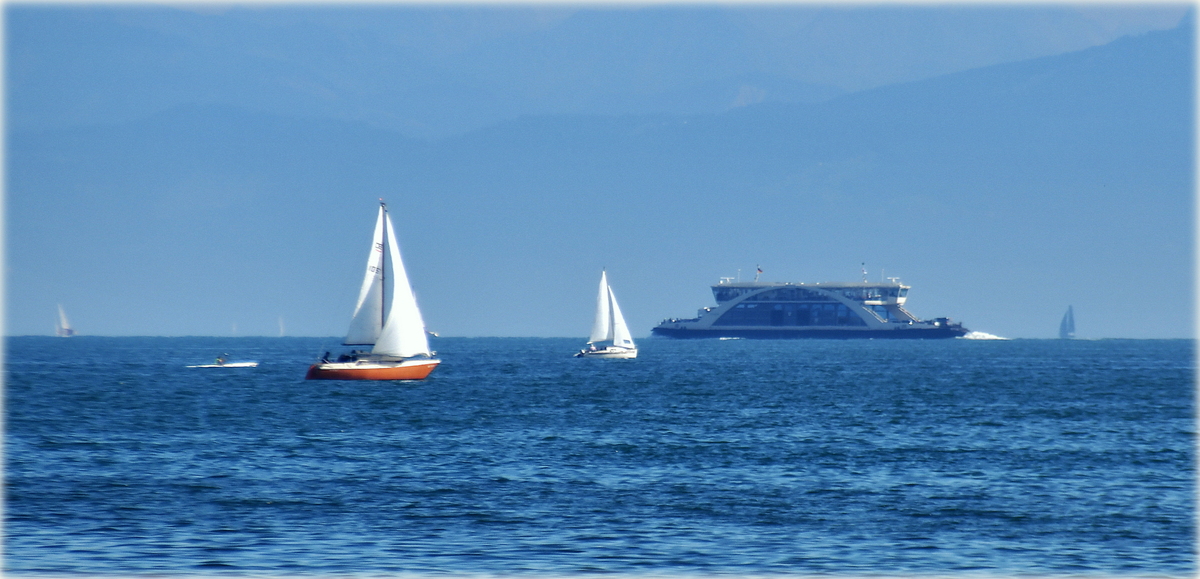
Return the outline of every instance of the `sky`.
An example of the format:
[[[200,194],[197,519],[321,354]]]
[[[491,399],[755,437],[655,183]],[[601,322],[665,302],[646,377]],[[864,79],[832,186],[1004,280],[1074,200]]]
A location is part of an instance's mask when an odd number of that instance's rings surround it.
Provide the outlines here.
[[[913,286],[908,308],[921,318],[949,316],[976,330],[1013,338],[1052,338],[1068,305],[1074,306],[1080,338],[1180,338],[1194,335],[1192,108],[1153,83],[1191,66],[1191,46],[1158,39],[1184,22],[1187,4],[947,5],[525,5],[7,5],[5,9],[6,183],[5,330],[8,335],[50,334],[59,303],[82,335],[341,335],[354,305],[378,197],[387,197],[428,327],[448,336],[587,336],[598,275],[604,267],[637,338],[664,317],[686,317],[712,302],[709,284],[763,267],[768,281],[854,281],[865,261],[873,280],[895,275]],[[1137,76],[1160,65],[1172,74]]]

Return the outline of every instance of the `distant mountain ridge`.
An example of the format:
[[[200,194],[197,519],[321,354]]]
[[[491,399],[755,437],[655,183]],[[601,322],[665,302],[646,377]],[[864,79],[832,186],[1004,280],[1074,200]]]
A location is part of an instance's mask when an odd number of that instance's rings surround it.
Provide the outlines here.
[[[11,5],[6,13],[7,126],[20,130],[130,121],[186,103],[224,104],[286,116],[361,121],[414,136],[445,137],[525,115],[588,113],[616,114],[712,114],[760,102],[811,103],[869,88],[1094,45],[1130,32],[1159,29],[1177,21],[1185,6],[842,6],[826,5],[734,6],[422,6],[190,7],[63,6]]]
[[[1029,336],[1041,324],[1053,333],[1067,294],[1094,336],[1190,337],[1191,302],[1112,280],[1146,280],[1187,293],[1192,284],[1193,27],[1186,25],[1064,55],[1000,65],[845,95],[813,104],[758,103],[719,113],[684,115],[533,115],[442,139],[415,139],[357,122],[303,119],[216,106],[178,108],[137,122],[59,131],[8,133],[9,304],[13,332],[36,333],[47,322],[17,314],[61,301],[70,304],[74,322],[93,334],[172,333],[160,325],[207,311],[238,318],[244,333],[259,319],[269,336],[282,315],[295,335],[339,334],[361,269],[363,215],[378,196],[393,206],[406,258],[427,321],[443,335],[573,335],[584,331],[594,270],[605,266],[620,285],[622,306],[637,337],[663,317],[689,315],[710,301],[706,284],[758,263],[778,281],[834,281],[854,278],[863,260],[915,285],[911,305],[917,316],[948,315],[975,329],[1007,337]],[[126,325],[114,329],[88,324],[87,311],[107,311]],[[221,333],[228,324],[212,329],[179,329],[179,333]],[[586,248],[606,248],[603,259],[587,257]]]

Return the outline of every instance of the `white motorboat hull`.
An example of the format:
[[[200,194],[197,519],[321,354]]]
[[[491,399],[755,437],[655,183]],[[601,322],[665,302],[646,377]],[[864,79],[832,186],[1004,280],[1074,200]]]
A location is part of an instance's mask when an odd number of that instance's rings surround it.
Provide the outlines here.
[[[231,363],[195,365],[189,365],[188,368],[252,368],[258,366],[258,362],[233,362]]]

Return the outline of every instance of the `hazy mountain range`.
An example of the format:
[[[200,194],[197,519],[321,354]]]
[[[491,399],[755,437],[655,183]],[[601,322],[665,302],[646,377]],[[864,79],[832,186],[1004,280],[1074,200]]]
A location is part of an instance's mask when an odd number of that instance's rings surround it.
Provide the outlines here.
[[[594,6],[551,5],[475,6],[372,5],[358,6],[97,6],[18,4],[6,8],[8,124],[13,129],[62,128],[75,125],[132,121],[185,104],[220,104],[290,116],[358,121],[415,136],[446,137],[524,115],[553,114],[713,113],[762,102],[812,103],[850,92],[1096,46],[1124,35],[1174,27],[1187,5],[881,6],[792,5]]]
[[[632,104],[559,106],[563,113],[511,116],[521,106],[501,103],[490,114],[467,110],[456,134],[440,119],[441,138],[425,139],[407,119],[316,118],[319,107],[296,104],[291,115],[266,113],[255,103],[169,106],[150,116],[110,110],[110,122],[64,128],[23,109],[63,88],[49,85],[11,91],[8,143],[8,332],[48,333],[55,303],[63,303],[82,332],[96,334],[229,334],[274,334],[282,317],[291,335],[337,335],[344,331],[367,250],[376,197],[388,199],[427,324],[445,335],[586,335],[599,269],[606,269],[636,336],[664,317],[687,316],[713,300],[706,286],[727,275],[748,278],[757,265],[775,282],[857,280],[864,261],[872,279],[895,275],[913,286],[908,309],[923,317],[950,316],[977,330],[1013,337],[1050,337],[1067,305],[1074,305],[1081,337],[1188,337],[1193,329],[1193,35],[1191,19],[1172,29],[1138,34],[1077,52],[987,66],[863,90],[772,75],[738,77],[774,97],[729,94],[729,82],[698,78]],[[453,53],[481,70],[492,67],[485,54],[510,54],[485,43]],[[130,111],[169,101],[158,95],[130,95]],[[643,32],[629,54],[612,57],[626,66],[648,50]],[[266,98],[275,93],[248,81],[229,88]],[[382,99],[407,97],[382,84],[366,88]],[[471,88],[449,83],[439,89],[447,95]],[[122,78],[96,79],[118,91]],[[547,98],[565,99],[563,92],[543,87]],[[705,10],[690,25],[704,29]],[[554,27],[543,34],[574,34]]]

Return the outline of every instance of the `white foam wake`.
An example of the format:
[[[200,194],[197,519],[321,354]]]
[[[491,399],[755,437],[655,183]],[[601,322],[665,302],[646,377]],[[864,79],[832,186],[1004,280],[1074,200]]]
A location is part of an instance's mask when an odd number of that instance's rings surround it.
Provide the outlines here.
[[[983,332],[975,331],[971,331],[961,337],[964,339],[979,340],[1008,340],[1010,339]]]

